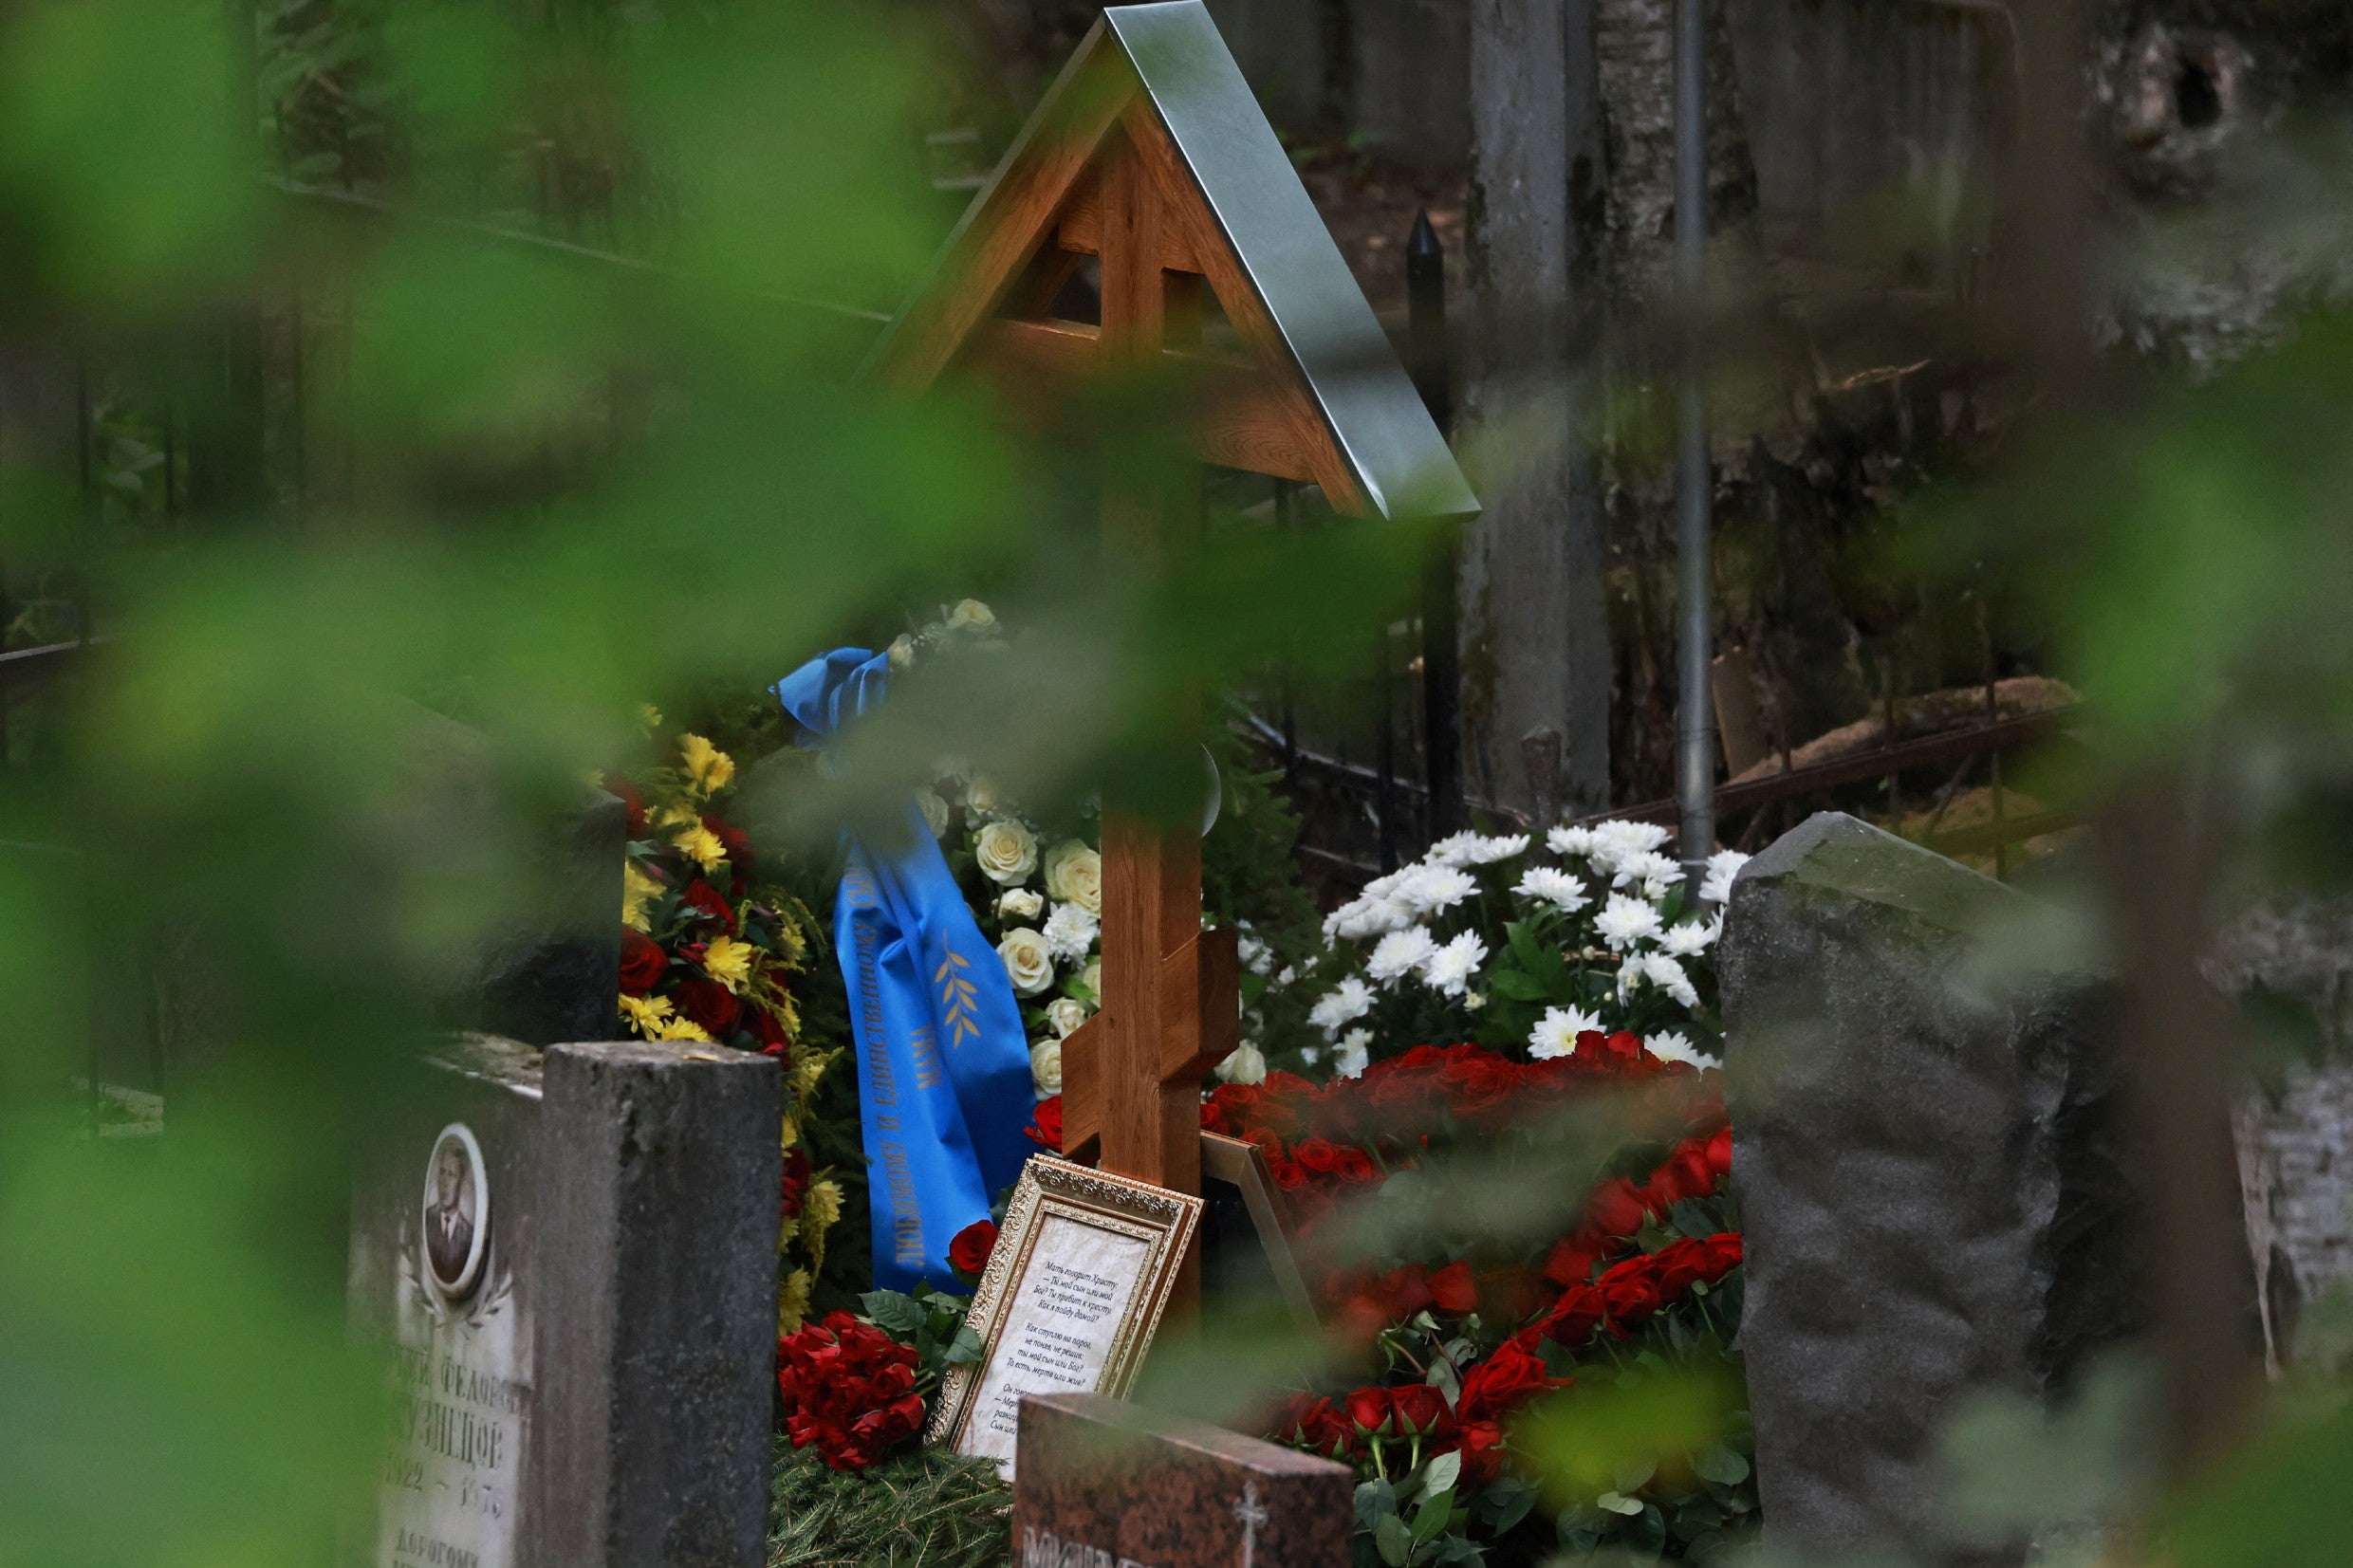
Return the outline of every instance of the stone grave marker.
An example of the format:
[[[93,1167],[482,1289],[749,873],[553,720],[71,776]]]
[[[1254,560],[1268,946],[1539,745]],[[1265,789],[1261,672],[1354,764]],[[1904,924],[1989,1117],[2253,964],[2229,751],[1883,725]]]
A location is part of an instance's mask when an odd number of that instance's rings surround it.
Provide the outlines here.
[[[2033,903],[2027,895],[1843,814],[1820,813],[1750,861],[1733,886],[1719,952],[1727,1077],[1749,1273],[1742,1328],[1768,1543],[1809,1560],[1898,1547],[1931,1561],[2014,1561],[2017,1552],[1955,1539],[1941,1493],[1939,1435],[1975,1392],[1996,1388],[2058,1398],[2096,1353],[2140,1329],[2138,1248],[2119,1113],[2113,1023],[2097,975],[2059,973],[2014,979],[1988,962],[1990,943]]]
[[[764,1560],[772,1403],[780,1153],[778,1064],[769,1058],[710,1046],[642,1042],[556,1044],[543,1053],[510,1041],[476,1036],[428,1055],[358,1164],[352,1204],[347,1305],[354,1335],[387,1351],[394,1411],[375,1517],[349,1532],[343,1561],[373,1568],[530,1568],[580,1564],[753,1568]]]
[[[1352,1470],[1337,1463],[1188,1419],[1089,1393],[1024,1396],[1020,1411],[1012,1550],[1014,1568],[1327,1568],[1347,1562],[1355,1481]]]

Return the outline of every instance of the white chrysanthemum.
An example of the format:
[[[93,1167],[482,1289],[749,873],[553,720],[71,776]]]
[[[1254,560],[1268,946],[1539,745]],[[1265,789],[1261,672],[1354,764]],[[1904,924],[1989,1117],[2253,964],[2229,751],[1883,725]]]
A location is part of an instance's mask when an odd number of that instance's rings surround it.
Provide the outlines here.
[[[1340,939],[1358,940],[1380,936],[1413,924],[1416,909],[1399,895],[1400,884],[1396,874],[1368,885],[1363,895],[1338,909],[1325,920],[1324,929],[1327,941]]]
[[[1658,908],[1642,899],[1614,893],[1595,921],[1596,931],[1605,946],[1614,952],[1628,954],[1640,940],[1658,937],[1662,928]]]
[[[1660,884],[1661,890],[1681,880],[1684,873],[1678,862],[1659,852],[1644,850],[1618,855],[1613,860],[1613,886],[1623,887],[1638,883],[1642,885]]]
[[[1664,1061],[1677,1061],[1703,1068],[1715,1066],[1714,1060],[1702,1055],[1680,1031],[1668,1031],[1644,1040],[1644,1047],[1654,1057]]]
[[[1309,1013],[1308,1022],[1330,1035],[1367,1013],[1374,1001],[1373,991],[1356,976],[1349,976],[1320,999]]]
[[[1237,937],[1237,956],[1242,966],[1251,972],[1263,975],[1267,972],[1272,959],[1272,950],[1268,945],[1247,931],[1242,931]]]
[[[1477,892],[1477,881],[1465,871],[1452,866],[1421,866],[1413,868],[1413,875],[1400,890],[1399,895],[1420,914],[1437,913],[1459,903]]]
[[[1464,867],[1490,864],[1524,854],[1529,845],[1529,835],[1491,836],[1466,831],[1453,835],[1434,845],[1425,858],[1432,864],[1454,867]]]
[[[1696,1008],[1699,999],[1679,962],[1665,953],[1653,951],[1631,955],[1620,967],[1617,987],[1621,998],[1645,983],[1658,987],[1685,1008]]]
[[[1383,935],[1366,962],[1366,974],[1376,985],[1387,986],[1417,970],[1438,950],[1428,930],[1417,926]]]
[[[1698,955],[1714,942],[1720,928],[1714,922],[1682,922],[1666,930],[1659,941],[1663,950],[1679,958]]]
[[[1335,1049],[1333,1060],[1335,1073],[1339,1078],[1351,1079],[1361,1077],[1369,1063],[1369,1046],[1372,1037],[1369,1029],[1359,1028],[1348,1031]]]
[[[1528,867],[1512,891],[1524,896],[1549,904],[1565,913],[1575,913],[1589,904],[1590,898],[1582,880],[1572,874],[1556,867],[1539,865]]]
[[[1750,857],[1736,850],[1722,850],[1710,857],[1699,895],[1701,900],[1721,904],[1729,900],[1732,882]]]
[[[1269,989],[1283,989],[1293,984],[1298,976],[1295,967],[1287,965],[1269,978]]]
[[[1424,983],[1443,995],[1463,996],[1470,981],[1488,955],[1487,946],[1474,932],[1466,931],[1437,949],[1422,966]]]
[[[1613,819],[1598,824],[1591,831],[1596,850],[1605,850],[1614,860],[1638,853],[1661,850],[1671,838],[1668,828],[1656,823]]]
[[[1041,931],[1048,950],[1055,958],[1069,961],[1083,960],[1091,950],[1100,932],[1100,920],[1075,902],[1055,904]]]
[[[1528,1043],[1531,1058],[1543,1061],[1572,1054],[1579,1033],[1602,1030],[1602,1021],[1583,1008],[1573,1007],[1549,1007],[1529,1034]]]
[[[1429,864],[1457,867],[1473,863],[1473,854],[1482,836],[1473,831],[1466,830],[1449,836],[1432,844],[1424,858]]]
[[[1546,840],[1548,848],[1558,855],[1584,858],[1591,854],[1594,844],[1594,831],[1588,827],[1574,825],[1559,825],[1548,829]]]

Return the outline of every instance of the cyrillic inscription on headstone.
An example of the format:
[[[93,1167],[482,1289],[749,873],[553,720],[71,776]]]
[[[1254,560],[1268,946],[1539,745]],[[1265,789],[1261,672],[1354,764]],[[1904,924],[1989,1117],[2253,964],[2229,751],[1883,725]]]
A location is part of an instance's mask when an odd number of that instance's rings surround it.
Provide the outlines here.
[[[376,1561],[380,1568],[513,1568],[530,1379],[529,1327],[513,1308],[512,1275],[492,1238],[490,1195],[481,1150],[470,1128],[454,1122],[438,1134],[427,1160],[423,1201],[414,1217],[405,1218],[397,1281],[394,1422],[382,1480]]]

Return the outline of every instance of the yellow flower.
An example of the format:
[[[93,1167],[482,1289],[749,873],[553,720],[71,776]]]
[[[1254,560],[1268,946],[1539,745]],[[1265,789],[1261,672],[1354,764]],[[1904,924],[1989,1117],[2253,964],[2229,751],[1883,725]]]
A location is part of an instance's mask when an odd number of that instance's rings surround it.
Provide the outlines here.
[[[733,777],[735,766],[727,754],[718,750],[707,738],[688,732],[680,737],[681,761],[687,774],[698,790],[706,797],[727,786]]]
[[[698,822],[675,836],[674,844],[707,872],[726,860],[726,848],[715,834]]]
[[[705,950],[702,967],[709,975],[722,984],[732,992],[740,992],[750,974],[752,963],[758,950],[749,944],[726,935],[719,935],[711,940]]]
[[[657,731],[661,728],[663,721],[662,715],[655,706],[649,703],[640,705],[638,711],[639,720],[644,729],[650,732]]]
[[[801,1220],[803,1235],[812,1242],[825,1233],[841,1217],[843,1203],[843,1190],[837,1183],[829,1179],[813,1182],[807,1192]]]
[[[660,997],[642,997],[622,993],[619,999],[624,1023],[641,1037],[649,1040],[662,1038],[658,1031],[672,1018],[673,1006],[669,999]]]
[[[779,1286],[778,1304],[778,1331],[780,1337],[791,1334],[803,1325],[807,1312],[813,1282],[809,1272],[803,1268],[795,1268]]]
[[[663,884],[640,871],[634,861],[624,863],[624,895],[622,916],[624,924],[642,932],[649,932],[648,907],[661,893]]]
[[[684,1017],[673,1017],[663,1023],[658,1033],[647,1038],[662,1041],[713,1042],[712,1038],[700,1025]]]

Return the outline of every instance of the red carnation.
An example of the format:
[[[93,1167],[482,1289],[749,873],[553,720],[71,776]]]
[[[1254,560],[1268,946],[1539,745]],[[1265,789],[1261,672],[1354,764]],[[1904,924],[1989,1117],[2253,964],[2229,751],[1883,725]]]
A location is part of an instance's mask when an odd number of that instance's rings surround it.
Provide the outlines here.
[[[643,932],[623,925],[620,949],[620,983],[622,992],[633,995],[646,995],[660,981],[667,968],[668,958],[661,947]]]
[[[992,1220],[983,1218],[959,1230],[951,1242],[948,1254],[951,1264],[961,1273],[976,1277],[985,1270],[998,1235],[998,1227]]]
[[[742,1012],[741,1001],[718,983],[696,976],[680,981],[671,995],[678,1013],[702,1027],[714,1042],[724,1043],[731,1040]]]
[[[1063,1146],[1063,1100],[1059,1094],[1037,1103],[1033,1110],[1031,1125],[1024,1130],[1031,1140],[1049,1152],[1061,1153]]]
[[[1450,1313],[1463,1314],[1474,1311],[1478,1304],[1478,1296],[1468,1260],[1457,1259],[1429,1277],[1429,1292],[1437,1306]]]

